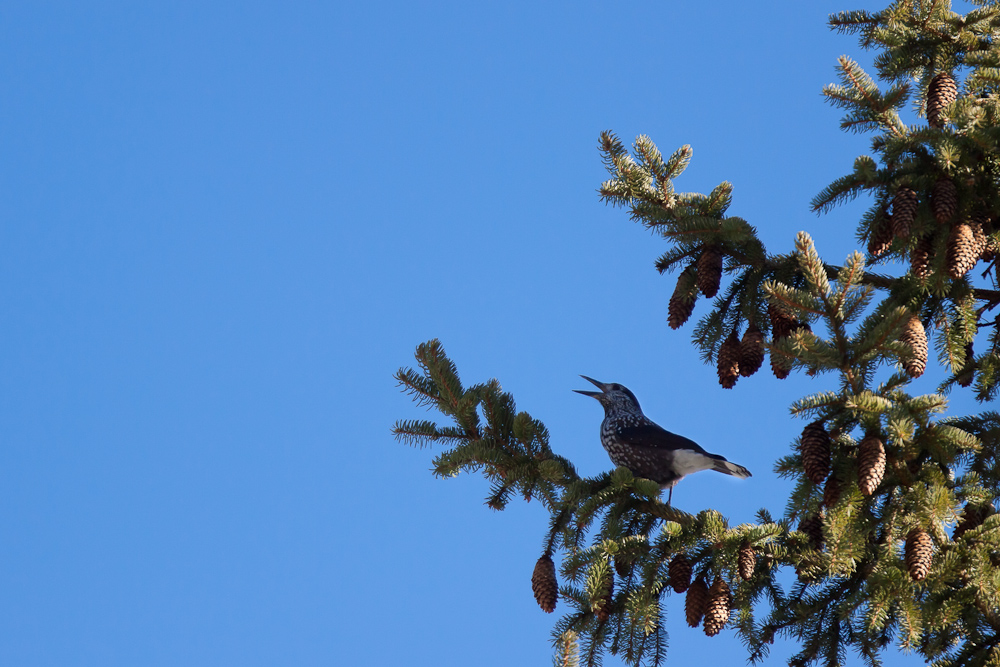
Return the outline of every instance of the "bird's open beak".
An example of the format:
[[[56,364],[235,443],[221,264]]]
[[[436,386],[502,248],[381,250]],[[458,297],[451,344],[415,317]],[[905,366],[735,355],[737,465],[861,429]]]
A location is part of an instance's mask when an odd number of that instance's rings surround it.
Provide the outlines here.
[[[606,385],[589,377],[581,375],[581,377],[593,384],[602,390],[601,392],[574,390],[573,391],[580,394],[598,399],[604,395]]]

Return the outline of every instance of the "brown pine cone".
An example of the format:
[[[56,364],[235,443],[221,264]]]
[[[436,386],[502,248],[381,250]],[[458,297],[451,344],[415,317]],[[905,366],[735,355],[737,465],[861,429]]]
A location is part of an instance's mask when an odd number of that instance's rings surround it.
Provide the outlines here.
[[[791,369],[791,361],[787,359],[778,356],[772,353],[770,359],[770,363],[772,372],[777,379],[785,379],[790,375]]]
[[[954,279],[960,279],[973,269],[979,258],[979,244],[972,226],[964,222],[955,225],[952,229],[948,240],[946,265],[949,276]]]
[[[790,335],[796,323],[795,319],[789,316],[774,304],[768,304],[768,313],[771,323],[772,343],[775,343],[781,339]],[[790,373],[793,361],[771,351],[770,362],[773,374],[779,379],[785,379]]]
[[[597,605],[595,610],[595,614],[598,620],[603,623],[609,621],[612,604],[614,585],[614,577],[611,569],[608,569],[605,582],[604,593]]]
[[[927,278],[930,274],[930,262],[932,257],[934,241],[933,236],[923,236],[912,250],[910,255],[911,265],[911,273],[918,278],[922,279]]]
[[[683,554],[678,554],[673,557],[668,566],[669,582],[673,589],[677,593],[683,593],[689,588],[692,571],[692,567],[687,557]]]
[[[674,292],[669,301],[668,308],[668,325],[673,329],[678,329],[688,320],[692,313],[697,299],[696,282],[696,273],[692,265],[688,267],[680,274]]]
[[[944,110],[956,100],[958,91],[956,79],[949,72],[942,72],[933,77],[928,85],[926,113],[929,125],[935,128],[943,128],[947,120],[944,116]]]
[[[830,471],[831,451],[830,447],[831,443],[830,438],[821,421],[817,421],[805,426],[800,439],[800,450],[806,477],[815,484],[821,484]]]
[[[704,631],[707,636],[714,636],[718,634],[728,621],[730,613],[731,597],[729,587],[721,577],[717,577],[708,592],[708,602],[704,617]]]
[[[754,321],[751,321],[748,330],[744,335],[740,344],[740,348],[739,371],[742,376],[748,377],[757,372],[762,365],[765,356],[764,337],[759,328]]]
[[[904,186],[898,189],[893,200],[892,211],[892,230],[895,237],[905,239],[909,237],[912,224],[914,220],[918,206],[918,198],[916,192],[910,188]]]
[[[909,319],[902,332],[900,340],[912,350],[912,355],[904,363],[904,369],[911,377],[916,378],[922,375],[926,367],[928,348],[928,343],[924,327],[919,318],[914,315]]]
[[[756,563],[756,556],[754,548],[748,543],[744,543],[740,548],[738,555],[738,571],[741,578],[746,581],[750,580],[754,571]]]
[[[828,508],[835,506],[839,500],[842,494],[842,485],[839,479],[835,474],[831,474],[827,479],[824,488],[823,505]]]
[[[702,251],[697,261],[697,280],[699,289],[707,298],[713,298],[719,290],[723,268],[723,255],[713,246],[706,246]]]
[[[932,560],[933,546],[930,534],[919,528],[914,528],[907,536],[904,550],[906,567],[913,581],[922,581],[927,576]]]
[[[942,176],[935,183],[932,189],[930,201],[932,211],[938,223],[943,224],[950,222],[957,212],[958,206],[958,196],[957,189],[953,181],[946,177]]]
[[[978,216],[970,220],[970,226],[973,232],[974,250],[977,260],[982,257],[988,246],[988,238],[985,232],[985,228],[989,223],[989,219],[984,216]]]
[[[811,547],[818,550],[822,548],[824,543],[823,528],[823,520],[821,515],[817,514],[812,514],[802,519],[799,524],[798,529],[809,537]]]
[[[861,441],[858,454],[858,483],[861,493],[865,496],[871,496],[882,481],[886,466],[886,457],[884,445],[880,439],[874,434],[867,434]]]
[[[685,609],[686,621],[690,627],[696,627],[700,624],[707,607],[708,601],[708,589],[703,577],[699,577],[690,587],[687,592],[685,600]]]
[[[893,231],[890,219],[883,210],[876,217],[869,232],[868,251],[870,256],[874,258],[880,256],[890,249],[893,239]]]
[[[618,554],[613,559],[614,568],[620,579],[626,579],[628,578],[632,568],[632,563],[622,554]]]
[[[985,519],[992,515],[995,511],[992,504],[980,505],[975,505],[970,503],[966,505],[959,521],[953,533],[952,539],[956,540],[969,531],[981,526]]]
[[[556,577],[554,562],[549,555],[543,555],[536,563],[532,577],[532,588],[536,601],[544,612],[549,613],[553,612],[556,606],[558,595],[558,585]]]
[[[987,241],[986,246],[981,255],[982,261],[992,262],[996,259],[1000,250],[997,245],[996,241],[993,237],[987,236]]]
[[[796,319],[784,312],[781,308],[769,303],[768,306],[768,314],[771,322],[772,336],[772,340],[776,340],[790,335],[796,323]]]
[[[730,335],[720,347],[717,357],[717,370],[719,381],[723,388],[730,389],[734,387],[739,377],[740,343],[735,330],[733,330]]]
[[[963,387],[969,387],[972,383],[975,377],[975,369],[976,369],[973,346],[971,341],[966,344],[965,351],[965,362],[961,370],[958,374],[956,379],[958,384]]]

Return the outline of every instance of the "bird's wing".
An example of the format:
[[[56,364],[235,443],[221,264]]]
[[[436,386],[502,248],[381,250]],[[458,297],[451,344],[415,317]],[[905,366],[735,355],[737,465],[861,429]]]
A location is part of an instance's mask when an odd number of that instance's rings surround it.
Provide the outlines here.
[[[620,430],[619,435],[624,442],[634,445],[664,450],[687,450],[707,455],[706,451],[695,442],[685,437],[670,432],[655,424],[649,424],[626,427]]]

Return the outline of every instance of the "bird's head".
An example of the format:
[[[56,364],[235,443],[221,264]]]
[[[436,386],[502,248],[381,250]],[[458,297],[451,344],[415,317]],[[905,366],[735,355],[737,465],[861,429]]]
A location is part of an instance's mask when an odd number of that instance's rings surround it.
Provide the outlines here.
[[[623,385],[615,383],[602,383],[586,376],[580,376],[602,390],[600,392],[573,390],[577,393],[595,398],[604,406],[607,415],[615,411],[642,412],[639,404],[634,394]]]

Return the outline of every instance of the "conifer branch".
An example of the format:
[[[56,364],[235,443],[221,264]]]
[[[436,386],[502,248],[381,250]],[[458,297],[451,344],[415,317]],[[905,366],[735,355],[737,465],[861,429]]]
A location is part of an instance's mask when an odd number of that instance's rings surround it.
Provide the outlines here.
[[[436,408],[451,424],[406,419],[395,424],[396,437],[407,444],[444,446],[434,463],[436,475],[480,472],[490,481],[489,505],[501,510],[516,494],[540,499],[552,515],[542,557],[563,551],[562,574],[571,580],[558,591],[572,609],[555,627],[561,665],[567,663],[571,637],[588,666],[609,650],[633,663],[663,664],[666,642],[661,612],[674,558],[683,554],[690,574],[726,581],[733,590],[738,630],[755,662],[778,633],[798,640],[800,651],[791,664],[839,663],[850,649],[874,666],[894,636],[940,667],[965,667],[1000,655],[1000,555],[1000,517],[975,518],[1000,495],[1000,416],[993,413],[941,419],[948,405],[942,395],[910,396],[906,388],[927,366],[927,327],[937,328],[938,355],[957,385],[964,372],[978,399],[986,402],[1000,393],[1000,319],[982,320],[1000,301],[995,257],[973,284],[978,253],[995,252],[1000,238],[1000,101],[993,89],[1000,83],[1000,7],[985,1],[962,17],[945,0],[901,1],[880,12],[843,12],[829,18],[832,29],[857,34],[862,48],[878,48],[875,66],[884,90],[848,56],[839,59],[840,82],[823,90],[832,104],[845,110],[844,129],[875,132],[871,152],[812,200],[817,213],[865,193],[875,200],[858,225],[858,241],[867,242],[869,264],[905,259],[912,269],[899,277],[867,272],[861,253],[853,253],[842,267],[825,263],[807,235],[800,234],[791,253],[770,255],[751,224],[727,213],[734,200],[727,181],[706,194],[677,192],[672,181],[691,163],[691,146],[683,146],[666,158],[645,134],[628,150],[612,132],[601,133],[599,147],[611,178],[600,185],[600,197],[661,236],[670,245],[654,265],[662,273],[683,269],[670,306],[670,326],[676,328],[689,318],[698,290],[715,295],[720,287],[697,276],[706,249],[721,254],[727,286],[693,330],[705,361],[716,361],[723,339],[753,322],[779,376],[790,367],[838,374],[836,387],[796,400],[791,411],[817,419],[776,463],[775,472],[794,481],[784,518],[776,522],[762,509],[756,523],[730,528],[724,517],[710,510],[691,516],[660,503],[658,486],[622,468],[581,479],[568,460],[553,453],[543,424],[517,409],[495,380],[465,389],[437,340],[418,347],[418,370],[400,369],[396,379],[418,404]],[[758,559],[748,581],[736,572],[743,544],[752,544]],[[928,123],[906,126],[899,114],[913,88],[915,109]],[[781,568],[793,568],[799,580],[788,593],[777,582]],[[952,233],[962,224],[979,227],[980,236]],[[622,569],[610,597],[611,562]],[[875,385],[876,373],[886,368],[892,375]],[[950,537],[946,528],[962,517]]]

